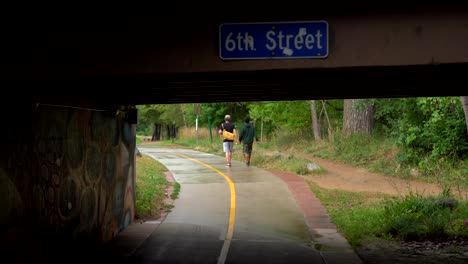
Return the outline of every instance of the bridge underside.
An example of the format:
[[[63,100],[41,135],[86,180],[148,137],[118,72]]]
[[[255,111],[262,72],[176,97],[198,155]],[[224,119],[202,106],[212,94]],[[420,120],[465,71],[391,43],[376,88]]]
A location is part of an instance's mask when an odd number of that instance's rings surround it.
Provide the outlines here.
[[[46,101],[50,100],[54,101],[65,98],[70,100],[87,99],[95,99],[100,102],[123,104],[162,104],[185,103],[222,102],[270,101],[293,100],[364,98],[378,98],[428,96],[458,96],[464,93],[468,84],[468,79],[465,75],[468,71],[468,63],[456,63],[452,64],[405,66],[391,66],[321,69],[269,70],[241,72],[203,73],[186,73],[158,75],[154,74],[85,79],[54,81],[43,81],[38,83],[43,88],[38,92],[32,92],[36,98]]]
[[[28,96],[41,101],[73,101],[93,99],[109,104],[157,104],[242,101],[267,101],[342,98],[402,97],[413,96],[459,96],[468,85],[467,71],[468,67],[468,11],[455,5],[434,6],[426,5],[403,10],[396,5],[381,7],[357,5],[350,9],[330,3],[310,9],[266,11],[258,6],[254,9],[234,7],[216,12],[205,9],[196,13],[189,7],[179,11],[169,9],[150,15],[119,13],[111,15],[96,13],[91,15],[59,13],[49,16],[43,13],[25,14],[8,23],[15,26],[3,31],[4,37],[0,67],[0,79],[13,96]],[[324,59],[253,60],[224,61],[219,58],[219,27],[220,23],[243,22],[327,20],[330,28],[330,55]],[[13,97],[4,96],[6,101]]]
[[[23,12],[0,17],[1,32],[0,51],[0,110],[5,113],[0,134],[5,143],[0,151],[0,191],[7,199],[0,199],[0,234],[11,230],[15,241],[0,244],[17,248],[19,256],[30,250],[37,253],[36,243],[23,243],[22,228],[26,228],[24,234],[38,234],[40,238],[56,240],[54,244],[63,245],[61,238],[71,238],[83,241],[108,241],[135,219],[135,163],[136,126],[134,104],[155,104],[325,99],[424,96],[453,96],[466,95],[468,64],[468,12],[446,2],[430,11],[419,7],[410,11],[401,11],[394,0],[391,9],[363,8],[362,4],[338,13],[330,1],[326,12],[317,6],[312,10],[295,5],[295,10],[279,5],[276,13],[253,10],[242,5],[242,9],[220,9],[212,15],[208,11],[198,12],[190,8],[151,9],[152,17],[93,14],[92,18],[81,12],[72,16],[64,12],[57,12],[53,15],[36,10],[31,14]],[[327,59],[221,61],[218,51],[218,31],[220,23],[231,22],[314,20],[328,20],[330,27],[330,51]],[[43,243],[53,252],[58,248]]]

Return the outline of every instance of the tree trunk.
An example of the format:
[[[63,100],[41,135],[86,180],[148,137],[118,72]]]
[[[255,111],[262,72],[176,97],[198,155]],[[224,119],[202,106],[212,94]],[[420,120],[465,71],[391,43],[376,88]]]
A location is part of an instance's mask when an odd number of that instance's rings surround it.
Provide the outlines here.
[[[172,138],[175,138],[173,139],[177,138],[177,128],[175,124],[173,124],[172,129]]]
[[[157,124],[154,124],[153,126],[153,130],[152,139],[150,140],[155,141],[157,140],[156,132],[157,130]]]
[[[260,138],[260,142],[263,142],[263,134],[264,120],[262,115],[261,122],[261,127]]]
[[[152,141],[157,141],[161,139],[161,126],[162,125],[154,123],[154,127],[152,139]]]
[[[460,96],[460,97],[462,104],[464,112],[465,117],[465,121],[467,129],[467,134],[468,132],[468,96]]]
[[[167,140],[171,139],[171,128],[169,124],[166,124],[166,134]]]
[[[368,134],[370,135],[373,131],[375,119],[374,117],[375,113],[375,105],[373,104],[365,103],[365,101],[361,99],[345,99],[344,102],[343,127],[343,136],[348,136],[354,134]]]
[[[327,113],[326,106],[326,100],[321,100],[322,107],[321,111],[319,115],[319,121],[322,113],[322,112],[324,113],[327,123],[327,131],[328,137],[329,139],[333,139],[332,127],[331,126],[330,120]],[[319,123],[320,125],[320,122]]]
[[[314,136],[316,141],[320,141],[321,140],[320,129],[318,121],[316,108],[316,104],[315,100],[310,100],[311,113],[312,119],[312,124]]]

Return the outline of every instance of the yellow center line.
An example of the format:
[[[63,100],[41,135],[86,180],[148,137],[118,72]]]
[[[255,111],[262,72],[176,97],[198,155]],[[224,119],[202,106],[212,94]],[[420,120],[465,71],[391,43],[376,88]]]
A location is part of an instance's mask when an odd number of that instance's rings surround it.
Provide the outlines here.
[[[230,191],[230,207],[228,227],[226,237],[224,241],[220,256],[218,259],[218,264],[224,263],[228,252],[231,241],[233,236],[235,219],[236,201],[236,196],[234,182],[225,174],[221,171],[214,167],[208,164],[202,162],[198,160],[182,154],[176,153],[172,153],[174,154],[193,161],[203,165],[207,167],[216,172],[225,178],[229,185]]]

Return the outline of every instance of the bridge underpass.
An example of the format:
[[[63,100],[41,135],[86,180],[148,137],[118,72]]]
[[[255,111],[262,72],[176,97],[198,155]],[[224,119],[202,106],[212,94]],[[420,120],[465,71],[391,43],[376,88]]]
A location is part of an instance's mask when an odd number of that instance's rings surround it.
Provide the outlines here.
[[[79,80],[70,84],[64,81],[54,82],[46,82],[50,87],[58,87],[48,94],[43,90],[36,96],[42,100],[57,97],[65,97],[72,91],[76,91],[76,96],[90,96],[97,101],[124,104],[208,103],[213,102],[275,101],[322,99],[371,98],[409,97],[416,96],[458,96],[466,86],[466,79],[463,74],[468,70],[468,63],[450,63],[438,65],[425,65],[362,67],[304,69],[266,70],[246,72],[192,73],[161,75],[154,75],[118,76],[114,78],[103,78],[84,80]],[[130,93],[121,93],[116,91],[125,91],[126,87],[132,87]],[[69,88],[62,93],[59,88],[65,85]]]
[[[5,28],[4,52],[2,58],[1,76],[15,94],[23,95],[27,86],[29,95],[45,99],[89,98],[113,104],[124,104],[228,101],[259,100],[285,100],[321,98],[416,96],[456,95],[465,82],[463,75],[467,63],[468,9],[457,5],[438,7],[428,5],[402,9],[395,7],[380,8],[360,4],[351,9],[338,9],[331,3],[316,6],[313,10],[262,12],[254,8],[245,10],[233,7],[218,13],[207,10],[199,12],[166,12],[156,15],[123,13],[109,14],[46,14],[33,13],[17,17],[13,20],[17,27]],[[327,21],[329,28],[328,56],[324,58],[304,59],[266,59],[222,60],[219,53],[220,43],[219,29],[221,24],[290,21],[318,21]],[[119,92],[129,87],[132,92]],[[271,91],[267,98],[264,91]]]
[[[403,12],[396,10],[370,15],[362,12],[351,15],[330,12],[293,15],[270,14],[263,16],[213,16],[213,20],[199,21],[189,17],[128,17],[122,20],[102,19],[80,25],[80,21],[67,20],[50,23],[25,19],[21,27],[5,30],[0,76],[3,88],[1,111],[6,114],[0,135],[7,141],[0,154],[0,192],[8,194],[2,202],[3,213],[0,218],[3,237],[20,243],[23,235],[30,233],[47,234],[51,239],[101,242],[110,240],[134,220],[134,171],[135,123],[132,109],[139,104],[222,102],[233,101],[253,101],[422,96],[459,96],[467,88],[468,80],[464,77],[468,66],[468,11],[447,8],[439,11],[423,9]],[[222,61],[218,52],[219,24],[229,22],[319,20],[327,20],[330,28],[330,49],[328,57],[323,59],[250,60]]]

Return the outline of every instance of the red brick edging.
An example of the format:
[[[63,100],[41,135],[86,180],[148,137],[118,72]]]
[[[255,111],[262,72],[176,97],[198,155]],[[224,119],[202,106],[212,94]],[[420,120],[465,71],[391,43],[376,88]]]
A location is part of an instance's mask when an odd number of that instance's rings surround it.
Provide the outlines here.
[[[311,192],[309,187],[302,177],[298,175],[287,172],[281,171],[270,171],[275,175],[284,181],[287,185],[292,194],[303,213],[307,224],[310,230],[317,228],[331,228],[336,229],[336,227],[330,220],[330,218],[325,208],[321,204],[320,200]]]

